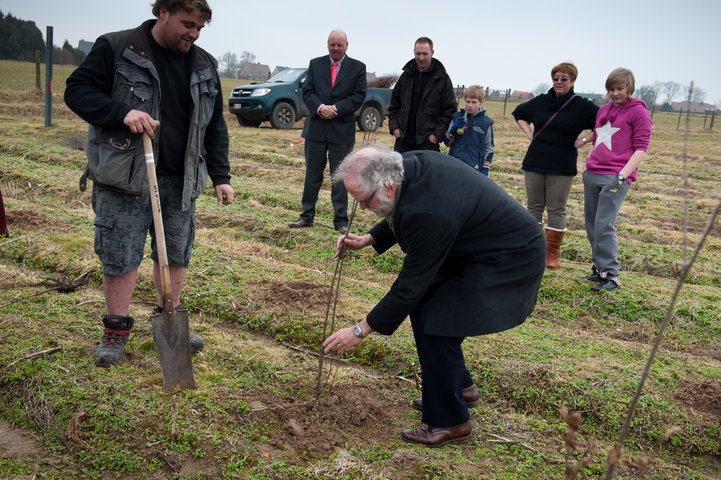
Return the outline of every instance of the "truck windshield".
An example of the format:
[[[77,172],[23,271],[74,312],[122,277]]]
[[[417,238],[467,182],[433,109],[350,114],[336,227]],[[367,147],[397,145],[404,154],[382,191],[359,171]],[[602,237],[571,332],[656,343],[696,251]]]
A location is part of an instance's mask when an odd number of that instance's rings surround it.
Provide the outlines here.
[[[305,69],[293,68],[289,68],[279,72],[275,75],[268,79],[267,83],[291,83],[297,81],[300,77],[305,71]]]

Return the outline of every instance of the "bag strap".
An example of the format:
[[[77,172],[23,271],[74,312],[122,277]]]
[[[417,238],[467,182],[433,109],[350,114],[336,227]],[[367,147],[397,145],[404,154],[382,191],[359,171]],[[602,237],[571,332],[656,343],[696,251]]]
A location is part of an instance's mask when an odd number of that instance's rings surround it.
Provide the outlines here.
[[[553,120],[558,114],[562,110],[571,102],[576,95],[574,94],[570,97],[569,97],[559,109],[559,110],[552,115],[545,123],[541,128],[541,129],[534,133],[532,140],[534,140]]]

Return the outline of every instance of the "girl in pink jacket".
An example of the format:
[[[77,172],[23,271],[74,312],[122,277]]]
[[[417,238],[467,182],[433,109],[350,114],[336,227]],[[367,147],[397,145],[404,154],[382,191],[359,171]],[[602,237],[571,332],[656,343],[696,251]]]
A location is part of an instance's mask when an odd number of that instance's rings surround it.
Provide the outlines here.
[[[645,104],[641,99],[631,98],[635,87],[635,77],[629,69],[617,68],[610,73],[605,84],[611,102],[601,107],[597,114],[593,137],[593,149],[586,161],[586,170],[583,175],[585,224],[587,236],[592,248],[592,274],[585,279],[595,283],[591,288],[595,291],[612,291],[620,287],[618,252],[618,242],[614,224],[630,186],[637,178],[637,168],[646,156],[651,134],[652,122]]]

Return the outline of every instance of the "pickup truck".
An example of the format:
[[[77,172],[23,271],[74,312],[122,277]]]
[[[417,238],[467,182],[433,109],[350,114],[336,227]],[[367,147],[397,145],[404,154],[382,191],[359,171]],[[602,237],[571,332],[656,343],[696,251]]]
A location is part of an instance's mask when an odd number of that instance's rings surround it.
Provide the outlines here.
[[[234,88],[229,98],[229,111],[236,116],[240,125],[250,127],[257,127],[264,121],[269,121],[273,128],[282,129],[290,129],[297,120],[308,115],[308,111],[302,99],[302,85],[306,78],[307,68],[289,68],[279,72],[264,83],[255,83],[239,86]],[[361,131],[374,132],[380,128],[387,113],[390,101],[392,89],[386,88],[368,88],[365,100],[363,104],[356,113],[357,125]]]

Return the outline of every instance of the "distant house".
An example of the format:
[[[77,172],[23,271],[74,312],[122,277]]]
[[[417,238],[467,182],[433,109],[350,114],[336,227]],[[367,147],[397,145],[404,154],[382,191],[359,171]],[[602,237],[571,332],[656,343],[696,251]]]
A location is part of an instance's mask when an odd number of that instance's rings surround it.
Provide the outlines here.
[[[716,108],[714,104],[703,103],[697,102],[692,102],[684,101],[682,102],[672,102],[672,110],[677,112],[683,110],[683,112],[700,113],[704,113],[709,110],[713,110]]]
[[[250,62],[244,64],[239,74],[239,78],[253,80],[263,81],[267,80],[270,76],[270,69],[268,65],[257,63],[248,63]]]
[[[525,101],[529,100],[534,97],[533,93],[529,92],[514,90],[511,94],[509,98],[509,99],[519,101]]]
[[[378,78],[375,72],[367,72],[366,75],[366,79],[368,83],[375,81]]]
[[[86,41],[81,39],[78,45],[78,49],[82,51],[87,55],[89,53],[92,48],[94,44],[94,42]]]

